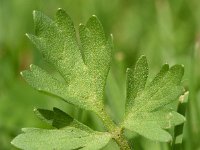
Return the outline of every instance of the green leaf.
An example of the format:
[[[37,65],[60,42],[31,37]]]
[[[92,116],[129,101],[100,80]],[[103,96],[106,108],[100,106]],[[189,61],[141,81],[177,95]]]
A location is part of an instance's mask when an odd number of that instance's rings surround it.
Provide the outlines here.
[[[128,71],[127,80],[128,84],[127,89],[127,93],[132,93],[132,95],[126,97],[129,99],[127,105],[125,118],[123,123],[123,127],[132,131],[134,131],[143,136],[150,139],[165,142],[171,140],[171,135],[167,132],[162,129],[169,128],[182,123],[185,121],[185,118],[181,115],[175,112],[166,106],[176,101],[183,92],[183,88],[180,84],[183,74],[183,66],[179,65],[172,66],[170,70],[167,64],[163,65],[162,69],[156,76],[149,84],[145,86],[148,73],[147,64],[143,62],[147,59],[143,55],[138,61],[135,68],[133,72]]]
[[[35,109],[34,111],[35,113],[38,117],[54,127],[59,128],[57,129],[62,128],[69,125],[73,122],[74,119],[70,116],[61,110],[57,108],[54,107],[53,110],[54,111],[42,109]]]
[[[36,109],[35,107],[34,112],[38,118],[47,123],[48,124],[52,125],[52,124],[54,117],[54,112],[50,110],[42,109]]]
[[[170,134],[166,131],[160,128],[160,126],[155,122],[147,122],[144,120],[135,120],[132,122],[126,122],[126,128],[132,131],[133,131],[133,128],[135,132],[147,138],[152,140],[164,142],[168,142],[172,140],[172,138]]]
[[[52,110],[40,109],[34,109],[34,111],[37,117],[44,121],[50,125],[54,127],[59,129],[68,126],[74,127],[84,130],[88,132],[92,132],[93,130],[87,126],[78,121],[70,116],[66,113],[59,109],[54,107],[53,110],[52,112]]]
[[[91,133],[72,127],[68,127],[61,130],[55,129],[51,130],[43,129],[32,128],[24,129],[24,133],[21,134],[16,137],[11,143],[20,149],[33,150],[37,149],[38,150],[44,150],[62,149],[69,150],[74,149],[93,150],[97,150],[102,148],[107,145],[111,138],[110,134],[106,133],[96,132]]]
[[[168,71],[169,69],[169,65],[168,64],[164,64],[161,69],[160,71],[152,81],[149,85],[150,86],[154,85],[155,84],[160,81],[163,77]]]
[[[93,111],[100,115],[103,108],[103,100],[106,81],[108,73],[110,67],[112,43],[110,38],[107,40],[105,36],[103,28],[100,22],[96,16],[92,16],[85,25],[80,25],[79,31],[80,33],[80,44],[78,44],[75,31],[74,26],[70,17],[66,14],[64,10],[58,9],[56,16],[56,20],[54,21],[40,12],[34,10],[34,17],[35,31],[36,35],[32,35],[28,34],[29,39],[36,45],[43,55],[45,60],[51,64],[62,76],[66,82],[59,81],[53,77],[48,73],[42,69],[36,66],[32,65],[30,69],[23,72],[22,71],[22,75],[27,82],[32,86],[38,90],[47,93],[57,96],[67,102],[84,109]],[[82,50],[83,56],[81,53]]]
[[[128,105],[130,101],[134,99],[140,91],[141,91],[145,88],[146,80],[147,82],[148,72],[148,65],[147,60],[145,56],[141,56],[138,60],[136,64],[134,69],[132,69],[128,68],[127,71],[127,105]]]
[[[33,13],[34,17],[35,35],[27,34],[29,38],[41,52],[44,58],[61,76],[64,80],[59,80],[46,71],[35,65],[31,65],[29,70],[22,71],[22,75],[27,82],[33,87],[39,91],[55,96],[77,107],[95,112],[102,120],[103,124],[109,133],[105,132],[96,132],[64,112],[56,108],[52,110],[36,109],[35,111],[39,118],[56,128],[51,130],[32,128],[23,129],[23,133],[17,136],[11,143],[20,149],[97,149],[101,149],[108,144],[111,139],[114,139],[121,149],[130,149],[128,142],[123,136],[124,128],[132,132],[132,131],[152,140],[167,142],[172,140],[171,134],[164,130],[185,122],[185,118],[180,114],[171,109],[174,104],[183,91],[183,87],[180,84],[184,70],[182,65],[175,65],[170,68],[166,63],[150,84],[146,85],[149,72],[147,60],[145,56],[141,56],[137,62],[135,68],[127,69],[127,84],[125,116],[119,126],[114,122],[106,112],[103,104],[104,100],[105,87],[108,74],[110,69],[112,50],[112,35],[107,39],[102,26],[96,16],[92,16],[85,25],[81,24],[79,27],[79,33],[76,33],[72,20],[62,9],[58,9],[54,21],[42,13],[37,11]]]

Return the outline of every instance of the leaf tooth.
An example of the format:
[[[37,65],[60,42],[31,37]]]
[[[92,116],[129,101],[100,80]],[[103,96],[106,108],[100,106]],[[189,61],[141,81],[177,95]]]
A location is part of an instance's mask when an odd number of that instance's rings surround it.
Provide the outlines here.
[[[20,75],[23,76],[23,71],[22,72],[21,70]]]
[[[97,16],[93,14],[92,17],[97,17]]]
[[[184,73],[184,66],[182,65],[176,65],[172,66],[169,70],[169,74],[171,75],[169,75],[171,82],[175,84],[175,85],[180,84],[180,83],[182,79],[182,77]]]
[[[29,38],[29,34],[27,33],[25,33],[25,36]]]
[[[133,70],[132,68],[127,70],[127,105],[130,102],[134,100],[138,93],[142,91],[145,87],[148,76],[148,64],[146,56],[142,55],[138,60]]]
[[[110,37],[113,41],[113,34],[111,32]]]
[[[90,30],[92,34],[92,38],[96,39],[96,42],[104,43],[105,45],[105,36],[103,28],[103,26],[97,17],[98,16],[92,15],[92,17],[90,17],[86,24],[86,27]]]
[[[83,32],[85,28],[85,25],[81,23],[79,25],[79,33]]]
[[[33,11],[33,18],[37,17],[36,16],[36,12],[38,11],[34,10]]]
[[[166,74],[169,70],[169,64],[165,63],[167,64],[164,64],[159,72],[158,74],[157,72],[157,75],[155,77],[148,86],[149,87],[150,87],[156,84],[161,80],[163,79]]]
[[[33,12],[33,16],[35,31],[36,35],[44,37],[50,37],[48,36],[53,33],[51,32],[56,29],[53,28],[55,28],[53,20],[51,19],[47,16],[41,12],[39,11],[34,10]]]
[[[35,113],[37,110],[37,108],[35,106],[33,110]]]
[[[31,71],[33,69],[34,65],[32,63],[30,66]]]
[[[70,17],[68,15],[62,8],[58,8],[56,14],[56,16],[65,16]]]
[[[62,10],[62,8],[58,8],[58,11]]]

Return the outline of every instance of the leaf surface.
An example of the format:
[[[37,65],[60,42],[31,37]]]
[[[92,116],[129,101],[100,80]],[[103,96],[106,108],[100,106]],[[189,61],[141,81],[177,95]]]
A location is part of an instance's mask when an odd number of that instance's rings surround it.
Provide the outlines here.
[[[152,140],[156,140],[164,142],[171,140],[171,135],[167,132],[162,129],[170,128],[176,125],[183,123],[186,120],[183,116],[175,112],[167,106],[176,101],[183,92],[183,88],[180,84],[183,74],[183,66],[179,65],[175,65],[170,68],[167,64],[163,65],[160,71],[152,81],[147,85],[146,84],[148,73],[148,65],[145,56],[141,56],[138,60],[134,69],[129,69],[127,72],[127,102],[126,113],[123,125],[126,129],[136,132],[141,135]]]
[[[34,111],[37,117],[39,118],[45,122],[53,127],[57,128],[58,129],[63,128],[67,126],[75,127],[88,132],[92,132],[93,130],[87,126],[83,124],[77,120],[73,118],[69,115],[63,111],[59,109],[54,107],[53,110],[41,109],[35,109]]]
[[[54,106],[53,111],[44,109],[35,109],[34,111],[37,116],[42,120],[43,120],[54,127],[59,128],[57,129],[62,128],[69,125],[73,122],[74,119],[70,116],[61,110],[57,108],[55,108]]]
[[[23,129],[24,133],[21,134],[16,137],[11,143],[17,147],[21,149],[29,150],[33,150],[37,149],[38,150],[42,150],[47,149],[45,150],[62,149],[69,150],[74,149],[93,150],[97,150],[102,148],[107,145],[111,138],[110,134],[106,133],[97,132],[89,133],[85,131],[72,127],[68,127],[61,130],[55,129],[51,130],[34,128]]]
[[[44,70],[36,66],[32,65],[30,69],[23,72],[22,71],[22,75],[28,83],[36,89],[59,97],[67,102],[79,107],[87,110],[91,110],[99,114],[103,107],[103,100],[106,81],[108,73],[110,67],[111,57],[111,53],[112,45],[111,38],[106,39],[103,28],[100,22],[96,16],[92,16],[85,25],[81,25],[79,29],[80,37],[80,43],[77,42],[76,34],[73,23],[70,17],[66,14],[64,10],[58,8],[55,21],[54,21],[42,13],[34,10],[34,17],[35,31],[36,35],[28,34],[29,39],[33,42],[43,55],[45,60],[51,64],[61,75],[64,78],[65,82],[59,81],[52,76]]]

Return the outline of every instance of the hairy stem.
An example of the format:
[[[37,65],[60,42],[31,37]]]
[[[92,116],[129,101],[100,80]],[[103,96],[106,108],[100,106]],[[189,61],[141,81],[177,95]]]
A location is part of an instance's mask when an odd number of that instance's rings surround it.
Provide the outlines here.
[[[104,108],[101,112],[101,116],[100,117],[102,120],[104,125],[109,132],[110,132],[116,129],[117,127],[117,126],[110,117],[105,110]]]
[[[129,146],[128,142],[123,136],[123,134],[119,134],[121,135],[117,135],[119,136],[113,139],[117,142],[117,143],[119,146],[121,150],[131,150],[130,146]]]
[[[120,148],[122,150],[131,150],[130,146],[129,146],[128,142],[123,135],[123,131],[122,128],[120,128],[115,124],[111,118],[107,113],[104,108],[101,112],[100,118],[101,118],[104,124],[104,125],[107,129],[109,133],[111,133],[113,138],[116,142]]]

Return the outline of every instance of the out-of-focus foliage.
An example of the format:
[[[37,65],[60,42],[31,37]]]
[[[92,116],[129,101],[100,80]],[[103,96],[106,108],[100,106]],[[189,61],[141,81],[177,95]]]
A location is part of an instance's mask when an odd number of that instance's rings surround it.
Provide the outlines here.
[[[200,140],[200,71],[199,67],[200,63],[200,18],[200,0],[194,0],[112,0],[112,2],[105,0],[56,0],[0,0],[0,149],[14,149],[10,144],[11,139],[19,133],[21,127],[26,127],[34,126],[41,127],[45,125],[35,118],[32,111],[34,107],[51,108],[54,106],[61,108],[67,112],[78,116],[79,112],[83,115],[79,119],[88,124],[92,121],[92,127],[101,130],[98,119],[89,113],[82,110],[76,110],[71,106],[61,102],[53,101],[51,97],[42,95],[29,87],[19,76],[19,72],[27,68],[29,64],[33,63],[51,71],[51,67],[47,64],[43,62],[40,54],[32,44],[27,39],[24,34],[28,32],[33,34],[32,10],[40,10],[49,16],[53,16],[57,8],[61,7],[66,10],[73,19],[77,28],[79,22],[85,23],[87,18],[94,14],[100,19],[107,33],[112,33],[114,36],[114,42],[115,46],[113,56],[114,61],[109,76],[109,83],[106,87],[106,102],[112,109],[112,113],[118,116],[113,119],[118,123],[123,117],[123,109],[124,102],[119,101],[125,94],[125,69],[134,65],[137,58],[142,54],[146,55],[149,61],[150,68],[153,68],[152,75],[156,73],[163,63],[167,62],[170,64],[183,64],[185,68],[184,84],[186,89],[190,90],[189,100],[186,115],[187,120],[184,127],[183,138],[183,146],[185,150],[193,150],[200,149],[199,138]],[[147,140],[139,136],[129,135],[132,139],[135,149],[149,149],[149,147],[154,150],[159,149],[168,149],[168,144],[157,143]],[[115,99],[115,103],[113,103],[112,99]]]

